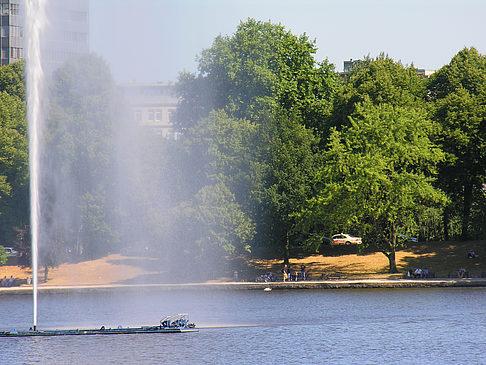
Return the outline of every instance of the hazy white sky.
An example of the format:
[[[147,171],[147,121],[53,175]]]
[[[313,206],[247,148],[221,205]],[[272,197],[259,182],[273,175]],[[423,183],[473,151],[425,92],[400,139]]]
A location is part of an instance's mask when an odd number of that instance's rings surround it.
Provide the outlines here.
[[[90,50],[100,55],[108,62],[117,81],[162,82],[176,81],[179,71],[196,71],[196,57],[202,49],[209,48],[217,34],[230,35],[234,33],[239,22],[249,17],[282,24],[294,34],[306,33],[311,39],[315,39],[318,49],[316,60],[330,59],[338,71],[342,70],[344,60],[359,59],[366,55],[375,56],[383,52],[407,65],[413,63],[417,68],[437,69],[447,63],[461,48],[475,46],[481,54],[486,54],[486,0],[223,0],[90,0]]]

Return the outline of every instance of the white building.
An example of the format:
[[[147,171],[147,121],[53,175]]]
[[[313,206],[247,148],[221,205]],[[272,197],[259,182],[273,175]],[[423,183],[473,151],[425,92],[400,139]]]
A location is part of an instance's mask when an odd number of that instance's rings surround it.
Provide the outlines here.
[[[167,139],[178,139],[178,134],[173,127],[173,115],[177,108],[177,105],[179,100],[175,94],[174,86],[165,84],[153,84],[129,83],[119,86],[129,105],[134,122],[141,126],[153,129],[154,133],[158,134]]]

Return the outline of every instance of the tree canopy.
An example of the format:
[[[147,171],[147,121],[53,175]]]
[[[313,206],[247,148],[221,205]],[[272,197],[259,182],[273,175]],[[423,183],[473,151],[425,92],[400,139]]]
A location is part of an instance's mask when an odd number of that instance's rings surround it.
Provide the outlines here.
[[[23,227],[28,224],[29,219],[28,176],[28,150],[26,112],[24,97],[23,74],[23,62],[0,67],[0,243],[6,242],[14,242],[16,238],[16,228]]]
[[[303,211],[304,227],[323,227],[338,231],[347,230],[363,235],[368,244],[379,247],[390,260],[390,272],[396,272],[395,251],[398,246],[397,235],[413,231],[417,224],[416,217],[418,212],[425,207],[443,202],[446,197],[432,185],[436,164],[444,158],[441,150],[431,142],[429,136],[435,127],[423,111],[387,104],[374,105],[369,101],[356,105],[356,111],[350,119],[350,125],[341,131],[334,131],[330,137],[329,148],[325,156],[320,178],[321,188],[316,196],[309,201],[310,206]]]
[[[483,185],[486,181],[486,57],[480,54],[473,48],[465,48],[456,54],[451,60],[449,64],[444,66],[431,77],[429,84],[429,97],[431,102],[432,116],[442,127],[439,141],[443,149],[447,153],[447,158],[441,166],[441,186],[451,196],[453,205],[448,208],[448,212],[461,211],[462,235],[463,240],[471,237],[471,210],[475,202],[474,196],[478,196],[483,199],[482,195]],[[447,231],[449,217],[446,219],[445,226]]]
[[[211,48],[202,51],[197,74],[185,73],[181,74],[178,88],[181,98],[176,125],[182,129],[192,126],[200,119],[209,115],[212,109],[223,109],[236,118],[244,118],[256,123],[267,110],[283,110],[302,120],[308,127],[319,127],[323,117],[329,114],[333,92],[336,85],[336,78],[332,65],[327,62],[317,63],[313,56],[316,51],[315,42],[310,40],[305,34],[297,36],[286,30],[284,26],[249,19],[245,22],[241,22],[233,36],[217,36]]]

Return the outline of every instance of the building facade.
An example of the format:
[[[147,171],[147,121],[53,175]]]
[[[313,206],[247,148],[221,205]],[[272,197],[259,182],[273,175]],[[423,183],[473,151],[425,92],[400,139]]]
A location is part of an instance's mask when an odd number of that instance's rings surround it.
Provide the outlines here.
[[[119,87],[127,102],[134,122],[140,126],[152,129],[154,133],[163,137],[163,138],[175,140],[179,138],[179,133],[174,130],[173,123],[173,116],[177,108],[177,105],[179,100],[175,94],[174,86],[165,84],[154,84],[128,83]]]
[[[41,48],[44,71],[48,74],[61,66],[66,61],[72,58],[89,52],[89,0],[48,0],[46,4],[46,14],[49,20],[48,24]]]
[[[0,64],[4,65],[24,59],[24,23],[23,0],[0,0]]]
[[[46,4],[46,14],[49,20],[42,38],[43,43],[41,49],[44,69],[48,74],[67,60],[77,55],[89,53],[89,0],[48,0]],[[22,60],[26,57],[25,50],[25,0],[0,0],[0,64],[4,65]]]

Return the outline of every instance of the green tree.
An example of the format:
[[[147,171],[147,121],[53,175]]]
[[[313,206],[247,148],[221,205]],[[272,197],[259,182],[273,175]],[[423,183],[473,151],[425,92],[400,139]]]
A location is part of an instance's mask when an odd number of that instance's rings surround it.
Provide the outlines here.
[[[376,58],[367,58],[360,64],[355,67],[350,76],[343,81],[336,95],[332,115],[330,119],[329,128],[334,127],[338,128],[343,125],[349,125],[349,118],[355,111],[358,104],[370,99],[373,104],[379,104],[384,103],[397,106],[418,106],[423,104],[426,94],[426,82],[424,78],[417,75],[416,69],[412,66],[406,67],[383,54]]]
[[[313,56],[316,51],[315,42],[311,41],[306,35],[296,36],[280,25],[248,19],[240,24],[233,36],[217,36],[211,48],[202,51],[199,61],[199,70],[197,74],[185,73],[181,74],[178,86],[179,93],[182,99],[179,106],[176,124],[181,130],[195,125],[200,119],[208,116],[211,110],[225,109],[231,117],[247,119],[256,122],[270,109],[276,111],[282,110],[292,114],[311,128],[319,128],[323,119],[330,111],[332,97],[336,83],[333,67],[326,61],[317,64]]]
[[[61,243],[77,253],[92,257],[110,252],[117,242],[118,237],[111,226],[116,207],[114,180],[115,172],[115,145],[117,112],[115,86],[108,67],[104,61],[93,55],[86,55],[70,60],[54,73],[50,93],[50,111],[43,143],[42,168],[45,173],[42,177],[44,211],[42,224],[46,229],[41,241],[57,252]]]
[[[196,274],[200,278],[210,278],[209,267],[224,267],[224,257],[234,257],[240,254],[248,253],[250,249],[250,243],[255,233],[254,223],[246,215],[236,201],[234,196],[222,182],[202,187],[193,198],[178,205],[172,209],[170,214],[167,218],[171,226],[165,233],[165,237],[171,244],[164,252],[170,257],[175,259],[168,262],[171,272],[189,276]]]
[[[334,131],[331,136],[320,178],[321,189],[317,195],[309,201],[309,208],[304,210],[301,216],[306,229],[315,232],[324,229],[328,232],[332,230],[349,230],[364,236],[364,241],[377,246],[388,258],[391,272],[397,272],[395,253],[400,244],[396,234],[410,232],[416,229],[418,212],[426,207],[445,202],[445,196],[432,185],[436,164],[443,159],[443,152],[429,140],[435,128],[423,110],[385,104],[374,105],[370,100],[355,106],[356,111],[350,119],[348,127],[344,127],[342,131]]]
[[[248,19],[240,24],[233,36],[218,36],[211,47],[203,51],[199,61],[199,72],[195,74],[181,74],[178,87],[181,98],[176,124],[185,134],[192,147],[191,153],[199,168],[194,169],[195,180],[204,181],[201,186],[223,182],[235,197],[236,201],[256,225],[256,234],[251,247],[264,247],[280,252],[288,262],[290,242],[296,234],[293,230],[295,220],[292,216],[312,194],[313,174],[316,170],[316,153],[319,133],[331,111],[332,101],[337,82],[333,67],[326,61],[319,63],[313,57],[316,51],[315,43],[305,35],[295,36],[280,25]],[[209,114],[213,110],[223,110],[225,114]]]
[[[25,104],[16,95],[10,95],[3,90],[0,94],[0,240],[5,241],[14,241],[15,235],[14,227],[19,227],[29,223],[28,196],[28,154],[27,131],[25,112]]]
[[[230,118],[225,111],[214,111],[208,117],[203,119],[194,127],[186,131],[183,141],[186,151],[183,164],[186,168],[182,173],[187,176],[182,179],[186,193],[190,192],[183,201],[175,207],[171,216],[179,217],[173,226],[180,227],[179,232],[171,241],[178,240],[178,237],[184,237],[181,245],[199,261],[203,257],[208,260],[209,252],[219,258],[223,253],[230,256],[249,252],[254,235],[254,226],[250,200],[251,190],[254,185],[252,177],[255,161],[255,144],[258,128],[246,120]]]
[[[486,175],[486,58],[473,48],[465,48],[456,54],[449,63],[432,75],[429,84],[429,99],[432,105],[432,117],[443,127],[439,142],[448,156],[440,168],[440,185],[452,198],[451,204],[446,209],[444,215],[444,228],[447,237],[449,222],[455,211],[461,211],[462,231],[462,239],[470,239],[471,221],[471,210],[475,202],[474,197],[481,197]]]
[[[279,116],[271,123],[265,123],[261,126],[259,135],[261,139],[259,146],[261,151],[258,162],[257,169],[254,174],[257,178],[250,198],[255,202],[255,221],[257,222],[261,240],[260,244],[277,251],[284,258],[284,262],[288,264],[290,256],[289,247],[299,234],[295,228],[296,221],[295,214],[304,208],[306,201],[312,197],[315,192],[313,183],[315,180],[319,162],[319,155],[317,151],[318,140],[310,129],[295,121],[284,116]]]
[[[12,96],[18,97],[21,101],[25,101],[25,94],[24,75],[25,61],[20,61],[11,64],[0,67],[0,91],[3,91]]]
[[[7,259],[8,258],[6,252],[5,254],[4,247],[2,246],[0,246],[0,265],[2,265],[6,263]]]

